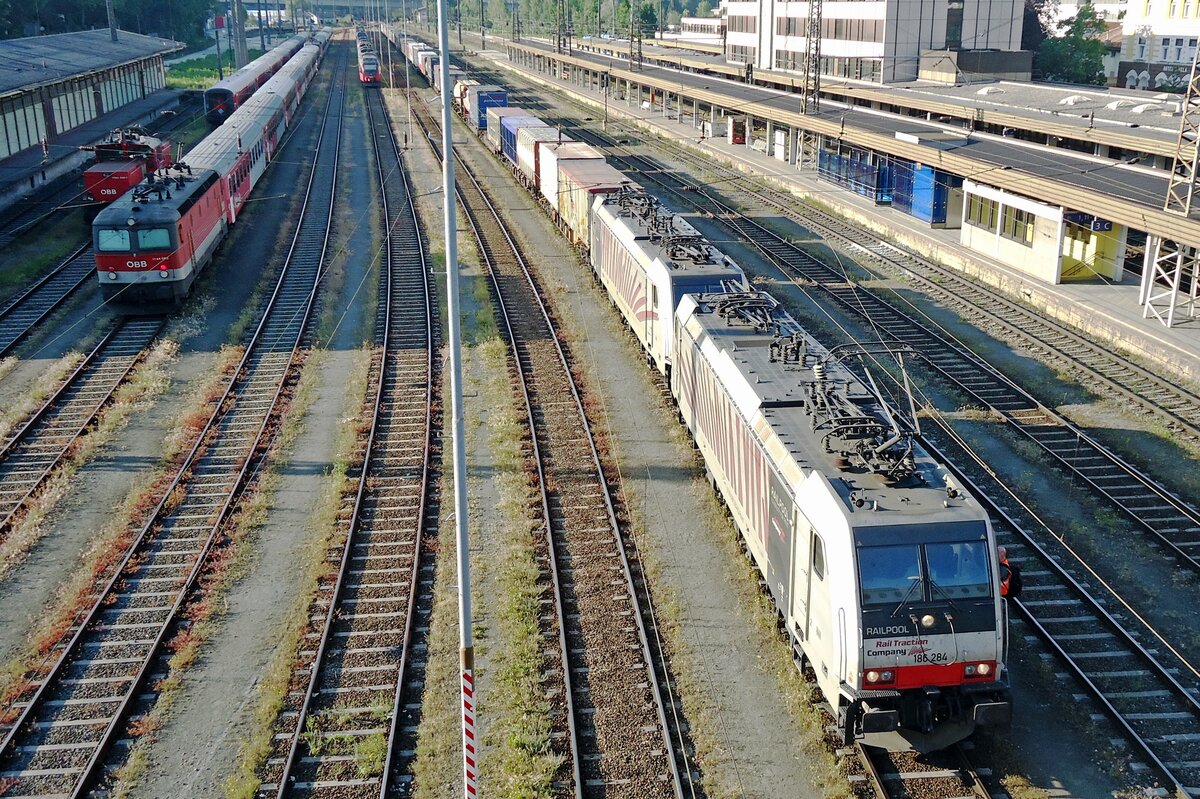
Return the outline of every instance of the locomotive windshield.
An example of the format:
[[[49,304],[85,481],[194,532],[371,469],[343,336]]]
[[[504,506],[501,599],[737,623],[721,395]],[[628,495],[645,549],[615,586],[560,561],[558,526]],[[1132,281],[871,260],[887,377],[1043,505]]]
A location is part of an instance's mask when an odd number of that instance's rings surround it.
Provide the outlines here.
[[[107,252],[125,252],[129,251],[131,238],[129,230],[125,229],[97,229],[97,247],[100,251]]]
[[[146,228],[137,230],[138,236],[138,248],[141,250],[168,250],[172,248],[170,230],[166,228]]]
[[[858,556],[863,606],[906,602],[928,602],[940,599],[962,599],[985,598],[992,594],[986,542],[976,541],[858,547]]]

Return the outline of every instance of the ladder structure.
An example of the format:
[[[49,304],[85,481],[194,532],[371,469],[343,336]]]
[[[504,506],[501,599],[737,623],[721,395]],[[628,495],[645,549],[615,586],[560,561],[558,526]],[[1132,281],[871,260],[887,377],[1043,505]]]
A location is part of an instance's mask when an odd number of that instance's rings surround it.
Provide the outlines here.
[[[1200,279],[1200,250],[1180,241],[1150,235],[1147,244],[1140,295],[1144,318],[1154,317],[1167,327],[1173,326],[1178,312],[1190,317],[1197,316],[1198,283]],[[1194,56],[1190,74],[1164,207],[1165,211],[1185,217],[1190,216],[1196,191],[1197,176],[1200,171],[1200,73],[1197,69],[1197,57]]]
[[[809,0],[805,31],[806,41],[802,77],[802,91],[800,97],[800,110],[802,114],[815,114],[819,111],[820,99],[821,51],[823,0]],[[799,163],[801,167],[816,166],[819,141],[816,133],[803,129],[800,133],[799,154]]]

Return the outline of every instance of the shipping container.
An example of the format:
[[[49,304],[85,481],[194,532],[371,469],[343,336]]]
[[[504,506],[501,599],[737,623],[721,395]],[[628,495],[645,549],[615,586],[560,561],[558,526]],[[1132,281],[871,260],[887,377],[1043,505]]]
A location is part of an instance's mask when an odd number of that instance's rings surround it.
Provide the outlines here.
[[[453,104],[463,110],[465,116],[465,105],[464,105],[467,89],[473,86],[480,86],[480,81],[472,79],[461,79],[455,85],[453,91]]]
[[[584,160],[566,160],[558,162],[558,213],[560,226],[572,244],[588,245],[588,230],[593,201],[598,195],[611,193],[626,188],[641,188],[624,174],[602,161]]]
[[[535,116],[526,116],[522,117],[512,115],[501,118],[501,155],[514,169],[517,165],[517,136],[520,129],[528,127],[547,127],[544,121]]]
[[[486,113],[487,125],[487,143],[494,153],[499,153],[501,148],[501,141],[502,129],[501,120],[508,116],[531,116],[531,111],[520,107],[493,107],[488,109]]]
[[[506,90],[498,86],[484,84],[466,88],[464,113],[473,130],[481,131],[488,129],[490,109],[506,108],[508,103]]]
[[[549,205],[557,222],[558,196],[559,187],[558,180],[558,161],[579,160],[605,161],[603,155],[589,144],[571,141],[559,144],[553,143],[544,143],[538,149],[538,191]]]
[[[519,129],[517,136],[517,164],[520,171],[522,182],[526,185],[534,188],[536,193],[538,178],[538,167],[541,151],[546,144],[565,143],[573,140],[562,132],[560,128],[548,127],[530,127]]]

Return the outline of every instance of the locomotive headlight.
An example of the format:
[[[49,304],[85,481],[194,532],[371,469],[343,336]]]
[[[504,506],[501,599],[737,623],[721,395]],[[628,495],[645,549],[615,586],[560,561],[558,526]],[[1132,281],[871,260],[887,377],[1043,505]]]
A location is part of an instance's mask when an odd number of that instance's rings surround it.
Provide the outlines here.
[[[893,681],[895,676],[894,672],[890,670],[887,670],[881,673],[881,682],[889,683]]]
[[[867,682],[872,683],[877,683],[880,679],[880,675],[878,671],[871,670],[866,673]]]
[[[925,629],[929,629],[935,626],[936,622],[936,618],[931,614],[925,614],[921,619],[921,624]]]
[[[110,270],[109,275],[110,280],[116,280],[117,278],[115,271],[111,271]]]
[[[986,663],[980,663],[977,668],[977,672],[979,675],[986,676],[991,672],[991,668],[990,664]]]

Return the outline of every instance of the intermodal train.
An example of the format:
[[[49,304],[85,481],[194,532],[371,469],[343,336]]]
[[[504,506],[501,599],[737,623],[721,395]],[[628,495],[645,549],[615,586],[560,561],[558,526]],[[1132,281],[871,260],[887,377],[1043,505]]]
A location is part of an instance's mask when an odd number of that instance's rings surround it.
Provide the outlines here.
[[[98,278],[103,296],[132,310],[157,310],[180,303],[230,228],[238,219],[247,198],[272,159],[282,136],[291,123],[324,53],[331,32],[323,29],[223,125],[203,139],[181,162],[173,165],[169,175],[140,185],[99,213],[93,223],[93,241]]]
[[[926,752],[946,748],[983,726],[1003,728],[1011,722],[1012,705],[1005,662],[1008,617],[1000,594],[994,532],[984,509],[922,445],[912,405],[886,401],[874,376],[881,358],[903,368],[903,355],[880,345],[823,347],[770,294],[752,289],[731,259],[587,145],[575,141],[520,108],[492,107],[485,130],[489,145],[514,171],[580,252],[643,349],[648,363],[666,379],[682,420],[703,457],[707,477],[728,508],[746,551],[760,573],[800,668],[810,669],[842,739],[898,750]]]
[[[121,196],[157,171],[169,167],[172,161],[171,143],[151,136],[142,127],[114,130],[105,141],[87,147],[95,152],[95,163],[84,171],[84,196],[87,201],[109,203]]]
[[[268,82],[304,45],[309,37],[305,34],[291,37],[224,79],[204,91],[204,106],[206,117],[211,124],[221,125],[260,88]]]
[[[382,75],[379,56],[376,52],[369,33],[361,26],[357,30],[357,48],[359,79],[361,84],[366,87],[380,87],[382,82]]]

